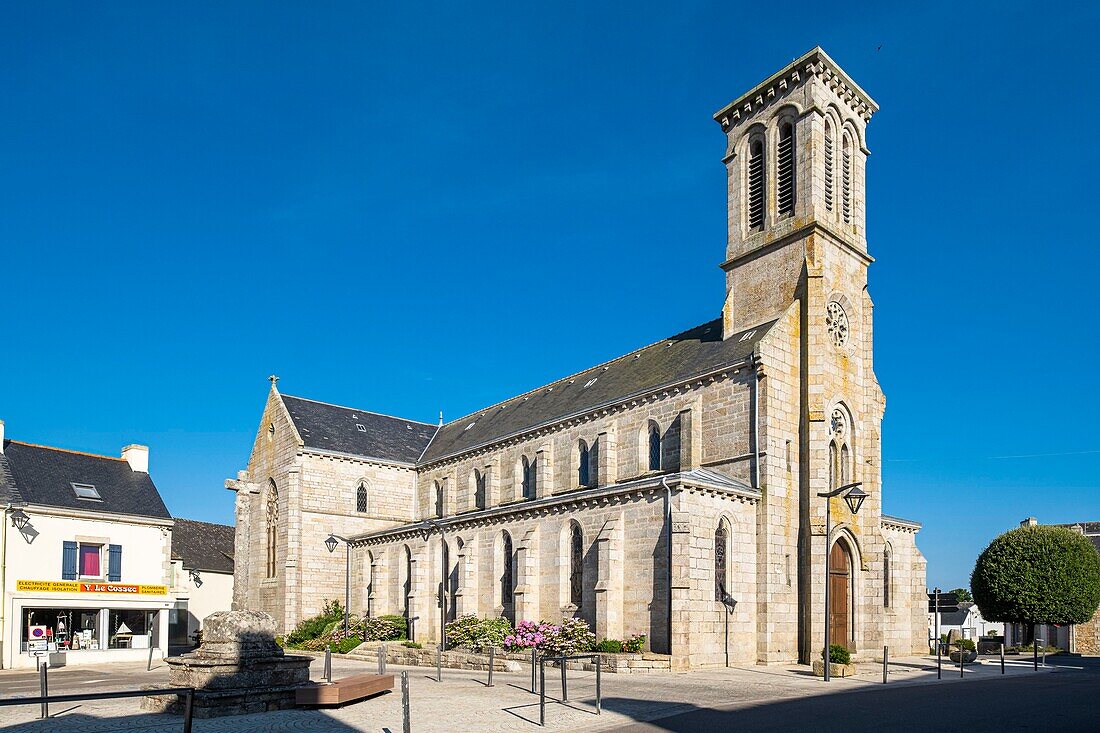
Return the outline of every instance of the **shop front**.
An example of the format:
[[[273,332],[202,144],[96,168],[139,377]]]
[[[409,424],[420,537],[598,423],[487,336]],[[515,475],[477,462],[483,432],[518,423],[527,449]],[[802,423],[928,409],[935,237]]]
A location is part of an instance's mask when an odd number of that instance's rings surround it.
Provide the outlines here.
[[[169,610],[173,605],[166,586],[111,583],[88,583],[20,580],[11,599],[10,618],[18,621],[8,626],[13,636],[5,646],[11,651],[5,665],[13,668],[37,666],[37,658],[47,658],[52,666],[81,665],[120,661],[147,661],[151,652],[155,660],[167,656]]]

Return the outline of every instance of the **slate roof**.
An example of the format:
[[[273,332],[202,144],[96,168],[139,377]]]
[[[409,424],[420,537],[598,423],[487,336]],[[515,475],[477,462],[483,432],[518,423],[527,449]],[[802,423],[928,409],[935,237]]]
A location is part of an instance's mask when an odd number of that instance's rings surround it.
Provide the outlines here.
[[[170,515],[154,483],[147,473],[133,471],[124,459],[5,440],[0,495],[28,503],[87,511],[170,519]],[[92,484],[96,488],[103,501],[82,500],[76,497],[71,483]]]
[[[235,527],[180,518],[174,518],[171,547],[173,560],[182,560],[183,568],[222,573],[232,573],[234,568],[234,547]]]
[[[421,462],[427,463],[607,404],[611,404],[735,364],[747,358],[775,322],[766,323],[723,339],[721,319],[716,319],[626,355],[446,424],[441,428],[428,447]]]
[[[332,451],[397,462],[415,463],[435,434],[437,426],[419,422],[287,395],[280,395],[306,447]]]

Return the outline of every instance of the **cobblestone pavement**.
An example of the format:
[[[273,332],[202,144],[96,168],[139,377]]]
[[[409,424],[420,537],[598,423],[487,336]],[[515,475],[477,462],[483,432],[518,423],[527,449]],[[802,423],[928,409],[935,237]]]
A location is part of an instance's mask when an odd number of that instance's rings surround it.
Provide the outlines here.
[[[802,666],[757,667],[636,675],[603,674],[603,712],[597,717],[594,709],[595,675],[590,672],[569,671],[569,703],[562,703],[560,671],[547,669],[547,730],[597,730],[617,728],[639,721],[650,721],[697,709],[758,706],[768,702],[881,687],[881,665],[861,666],[859,678],[836,679],[827,686]],[[409,671],[412,727],[418,733],[465,731],[538,731],[539,697],[530,693],[530,673],[494,673],[494,688],[485,687],[485,672],[444,670],[442,683],[434,681],[434,669],[390,667],[389,672]],[[399,732],[402,728],[400,689],[398,684],[394,692],[335,710],[296,710],[195,721],[195,733],[269,733],[296,731],[343,733],[352,731]],[[0,707],[0,730],[8,732],[106,733],[110,731],[179,731],[180,717],[140,713],[138,699],[51,705],[51,720],[37,721],[38,706]],[[51,693],[134,688],[147,684],[167,684],[166,672],[152,673],[127,665],[128,670],[56,670],[51,678]],[[936,683],[935,659],[901,659],[891,665],[891,685]],[[968,667],[962,680],[956,668],[945,667],[941,684],[964,683],[972,679],[999,679],[999,665],[988,663]],[[0,672],[0,697],[34,695],[33,678],[24,673]],[[374,670],[371,664],[342,659],[334,661],[334,676]],[[1032,673],[1030,664],[1017,660],[1008,664],[1009,677]],[[313,664],[316,678],[322,665]]]

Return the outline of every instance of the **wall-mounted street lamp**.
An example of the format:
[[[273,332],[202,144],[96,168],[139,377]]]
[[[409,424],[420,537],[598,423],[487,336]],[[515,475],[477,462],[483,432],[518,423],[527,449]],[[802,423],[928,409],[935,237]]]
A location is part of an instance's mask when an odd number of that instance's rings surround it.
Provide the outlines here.
[[[348,637],[349,621],[350,589],[350,541],[346,538],[330,533],[329,537],[323,542],[330,553],[334,552],[340,541],[344,543],[346,548],[346,565],[345,588],[344,621],[344,637]]]
[[[868,494],[861,489],[862,481],[841,486],[828,492],[817,492],[818,497],[826,498],[826,507],[827,521],[826,526],[825,575],[825,642],[824,665],[824,682],[830,681],[831,650],[830,595],[830,574],[829,564],[832,545],[831,530],[831,498],[843,494],[843,498],[853,516],[857,514]]]
[[[26,527],[30,520],[30,517],[20,509],[16,509],[11,515],[12,524],[17,530],[21,531]]]
[[[189,577],[191,581],[195,586],[197,588],[202,587],[203,581],[198,571],[194,569],[190,569],[188,572]]]

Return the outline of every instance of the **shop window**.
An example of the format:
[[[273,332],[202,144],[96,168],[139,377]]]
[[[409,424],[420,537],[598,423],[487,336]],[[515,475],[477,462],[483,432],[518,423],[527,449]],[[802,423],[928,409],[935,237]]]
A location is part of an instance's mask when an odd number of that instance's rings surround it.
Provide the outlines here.
[[[120,609],[110,609],[108,617],[108,648],[148,648],[150,643],[153,612],[144,610]]]

